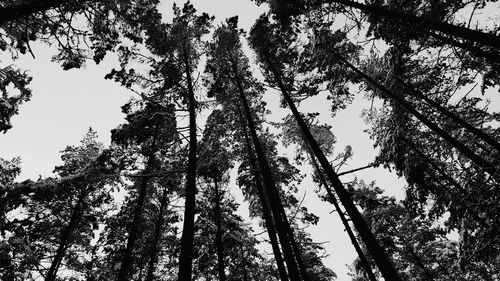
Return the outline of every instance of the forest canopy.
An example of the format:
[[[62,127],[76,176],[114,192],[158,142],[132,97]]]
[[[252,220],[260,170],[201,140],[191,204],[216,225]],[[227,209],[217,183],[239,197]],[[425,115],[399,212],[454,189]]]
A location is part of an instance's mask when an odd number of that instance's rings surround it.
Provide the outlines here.
[[[266,11],[248,25],[241,20],[246,11],[239,8],[231,17],[221,18],[222,5],[205,12],[195,1],[125,0],[5,0],[0,5],[0,139],[18,128],[16,121],[23,118],[23,108],[39,94],[31,68],[17,64],[24,57],[32,57],[34,63],[43,63],[36,52],[45,45],[55,52],[51,60],[65,72],[86,73],[98,64],[108,70],[101,80],[116,84],[129,100],[120,107],[122,123],[110,130],[109,144],[103,144],[94,128],[89,128],[78,144],[67,144],[51,174],[25,180],[20,177],[25,165],[21,157],[10,159],[2,155],[9,147],[0,148],[0,280],[91,281],[105,280],[130,281],[176,280],[180,281],[237,280],[322,281],[345,280],[365,281],[388,280],[496,280],[500,279],[500,10],[498,1],[402,0],[241,0],[247,6]],[[331,264],[329,257],[346,255],[330,246],[346,242],[354,257],[347,264]],[[363,119],[364,124],[337,118],[347,112]],[[330,241],[317,241],[319,228]],[[349,128],[345,133],[338,130],[340,119]],[[366,138],[361,149],[350,144]],[[363,166],[353,161],[359,150]],[[367,170],[374,171],[375,178],[365,177]],[[386,177],[401,178],[386,185]],[[66,83],[55,77],[51,84]],[[332,235],[338,230],[343,240]]]

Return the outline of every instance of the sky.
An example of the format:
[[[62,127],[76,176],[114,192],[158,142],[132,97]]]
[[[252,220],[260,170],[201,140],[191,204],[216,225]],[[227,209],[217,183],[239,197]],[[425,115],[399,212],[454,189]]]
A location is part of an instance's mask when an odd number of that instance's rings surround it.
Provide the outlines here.
[[[32,46],[36,59],[28,55],[22,56],[14,62],[16,66],[28,71],[33,78],[30,88],[34,91],[32,100],[20,106],[19,114],[12,119],[13,128],[5,134],[0,135],[0,157],[6,159],[20,156],[22,161],[22,173],[17,180],[34,179],[41,177],[50,176],[55,166],[61,163],[59,152],[69,145],[77,145],[91,126],[99,135],[100,141],[107,145],[110,143],[110,130],[124,122],[124,116],[121,112],[121,106],[126,103],[133,94],[113,81],[104,80],[104,76],[114,67],[118,67],[116,56],[109,54],[99,66],[89,61],[84,69],[65,71],[56,63],[51,62],[51,57],[57,50],[46,45],[34,43]],[[365,166],[373,160],[377,152],[367,134],[363,132],[367,127],[360,116],[362,108],[369,107],[369,102],[363,99],[362,94],[358,94],[352,104],[332,118],[324,96],[320,95],[304,101],[299,108],[304,112],[321,112],[320,121],[331,125],[337,140],[335,153],[342,152],[346,145],[352,145],[354,155],[348,164],[340,170],[343,171]],[[333,206],[319,200],[314,192],[313,184],[309,174],[302,184],[298,197],[306,196],[303,204],[321,218],[318,225],[307,228],[315,242],[327,242],[323,245],[330,256],[324,260],[325,265],[335,271],[339,280],[349,280],[347,265],[351,264],[356,255],[339,219],[335,213],[331,213]],[[192,2],[197,10],[216,16],[215,25],[223,22],[225,18],[238,15],[240,27],[248,31],[257,17],[266,10],[266,6],[258,7],[250,0],[200,0]],[[396,176],[381,168],[373,168],[358,172],[354,176],[369,182],[376,180],[377,184],[389,194],[402,198],[404,181]],[[276,92],[270,91],[265,98],[272,113],[270,120],[278,122],[289,113],[287,109],[279,108],[279,97]],[[2,67],[12,63],[5,53],[1,55],[0,63]],[[168,19],[170,14],[171,1],[164,1],[163,8]],[[353,180],[354,174],[341,178],[345,182]],[[280,152],[291,155],[294,148],[289,148]],[[303,172],[311,172],[306,167]],[[242,198],[237,193],[235,197]]]

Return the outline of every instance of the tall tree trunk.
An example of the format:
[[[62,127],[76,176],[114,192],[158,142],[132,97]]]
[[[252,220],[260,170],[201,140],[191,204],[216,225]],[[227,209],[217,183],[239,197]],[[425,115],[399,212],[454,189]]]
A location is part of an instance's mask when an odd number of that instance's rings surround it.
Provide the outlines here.
[[[155,225],[154,234],[153,240],[151,244],[151,248],[149,254],[148,266],[148,270],[147,275],[145,281],[153,281],[156,262],[159,249],[158,248],[162,231],[164,220],[164,212],[168,204],[168,187],[165,187],[163,191],[162,197],[160,203],[160,209],[159,209],[157,221]],[[167,184],[169,185],[172,183],[168,180]]]
[[[433,37],[439,40],[448,44],[466,50],[467,52],[468,50],[471,55],[483,57],[491,62],[500,62],[500,53],[497,52],[484,50],[480,48],[481,47],[469,43],[469,44],[458,41],[451,37],[446,37],[440,34],[434,33],[436,32],[429,31],[428,34]]]
[[[75,229],[82,216],[82,212],[83,204],[87,194],[86,190],[82,190],[79,196],[76,204],[73,210],[68,224],[62,232],[58,248],[56,254],[46,275],[45,281],[56,281],[57,272],[67,249],[69,245],[69,239],[71,235]]]
[[[384,251],[367,225],[364,219],[357,209],[345,188],[318,144],[311,133],[307,125],[301,115],[298,111],[288,91],[277,72],[274,68],[270,59],[267,56],[266,60],[282,93],[285,100],[292,112],[304,136],[306,142],[311,148],[314,154],[318,160],[323,170],[326,174],[331,184],[334,188],[338,196],[366,246],[370,254],[379,268],[383,276],[386,280],[397,281],[401,280]]]
[[[430,30],[435,30],[451,36],[455,36],[485,45],[500,49],[500,37],[493,34],[490,34],[460,26],[458,26],[451,24],[437,21],[427,18],[391,10],[385,8],[348,0],[326,0],[326,2],[341,4],[361,10],[365,13],[380,16],[392,20],[405,22],[421,28],[424,32]]]
[[[217,253],[217,258],[218,262],[217,264],[219,281],[224,281],[226,280],[224,260],[224,251],[222,237],[223,232],[222,231],[222,218],[220,204],[221,199],[220,197],[217,176],[218,178],[218,174],[213,176],[215,191],[215,213],[216,233],[216,237],[215,241]]]
[[[120,268],[117,279],[117,281],[128,281],[128,276],[130,271],[133,266],[133,252],[135,245],[136,240],[139,238],[140,232],[140,228],[139,228],[147,193],[147,189],[150,177],[149,175],[152,169],[153,164],[155,157],[156,145],[158,132],[158,128],[156,128],[152,143],[150,149],[146,166],[143,172],[143,177],[141,178],[139,192],[135,208],[134,207],[133,218],[129,227],[129,233],[126,248],[122,260]]]
[[[258,169],[258,166],[254,157],[254,153],[247,130],[243,122],[243,118],[240,114],[240,119],[242,122],[242,130],[244,135],[246,147],[248,152],[248,156],[250,167],[251,172],[254,178],[255,183],[257,191],[261,205],[266,228],[270,241],[280,277],[280,281],[288,281],[288,277],[281,252],[279,247],[278,240],[276,234],[276,230],[271,211],[269,206],[269,202],[264,191],[259,174],[257,173]]]
[[[235,77],[235,83],[238,88],[240,101],[243,108],[244,113],[250,133],[251,138],[256,152],[258,162],[264,185],[269,196],[268,196],[270,205],[276,224],[276,226],[283,252],[285,261],[287,265],[289,277],[292,281],[300,281],[301,279],[296,259],[302,257],[295,257],[291,244],[294,243],[293,238],[288,236],[289,231],[287,230],[290,226],[285,224],[282,219],[283,207],[276,187],[275,182],[268,163],[267,158],[261,145],[257,133],[249,105],[244,93],[243,87],[240,80],[236,65],[237,64],[233,63],[233,69]]]
[[[22,1],[18,4],[8,5],[9,6],[0,7],[0,26],[1,26],[10,21],[19,19],[24,16],[27,16],[34,13],[47,11],[48,10],[71,2],[71,0],[32,0],[30,1]],[[89,0],[82,0],[78,2],[81,4]]]
[[[433,122],[419,112],[411,105],[401,97],[393,93],[385,87],[363,72],[361,71],[337,53],[332,53],[357,74],[374,86],[398,104],[405,110],[419,120],[435,133],[445,140],[462,154],[468,158],[484,171],[494,178],[495,180],[500,182],[500,174],[497,167],[488,161],[479,156],[445,131]]]
[[[363,267],[370,281],[377,281],[376,277],[367,259],[358,242],[354,233],[351,228],[347,219],[340,207],[326,179],[315,158],[313,153],[307,144],[308,153],[314,168],[318,174],[320,182],[325,188],[330,199],[343,224],[352,244],[356,251]]]
[[[186,70],[186,76],[188,97],[189,125],[189,147],[188,166],[186,179],[185,196],[185,206],[183,226],[181,241],[181,247],[179,261],[178,281],[191,281],[192,269],[193,248],[194,232],[195,204],[196,189],[197,143],[197,139],[196,135],[197,131],[196,124],[196,104],[189,60],[189,56],[184,54],[184,62]]]
[[[303,262],[302,253],[302,252],[299,248],[296,242],[291,243],[291,244],[294,255],[297,257],[297,262],[300,273],[304,281],[309,281],[309,279],[307,271]],[[282,219],[285,225],[289,225],[291,227],[288,227],[287,232],[288,235],[290,240],[293,241],[295,240],[295,237],[293,229],[289,222],[286,214],[283,208],[282,213]]]

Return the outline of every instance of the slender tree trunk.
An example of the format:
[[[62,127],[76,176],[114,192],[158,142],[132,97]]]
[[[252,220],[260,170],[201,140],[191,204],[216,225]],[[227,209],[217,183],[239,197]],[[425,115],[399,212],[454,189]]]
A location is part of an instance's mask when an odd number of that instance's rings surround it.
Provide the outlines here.
[[[124,255],[123,255],[121,264],[117,279],[117,281],[128,281],[128,276],[130,271],[133,266],[133,249],[134,249],[136,240],[139,238],[140,232],[140,223],[143,212],[144,204],[146,199],[148,183],[149,183],[150,176],[147,176],[152,169],[153,164],[155,157],[156,146],[158,131],[157,127],[156,130],[150,149],[146,166],[143,172],[143,176],[141,179],[140,185],[139,192],[136,204],[133,214],[133,219],[129,227],[129,233],[126,247]]]
[[[242,130],[244,135],[246,147],[247,148],[249,161],[251,172],[254,178],[257,191],[261,204],[263,215],[265,222],[266,227],[270,241],[277,266],[281,281],[288,281],[288,277],[281,252],[279,246],[278,240],[276,234],[276,230],[271,211],[269,205],[268,198],[267,198],[262,185],[260,176],[257,172],[258,168],[254,155],[253,149],[249,138],[247,130],[243,122],[242,124]],[[242,115],[239,120],[243,121]]]
[[[148,266],[148,270],[147,275],[145,281],[153,281],[154,276],[154,272],[157,259],[158,252],[158,248],[160,241],[161,234],[164,221],[164,212],[168,204],[168,187],[165,187],[163,191],[162,197],[160,203],[160,208],[158,214],[157,223],[156,221],[154,232],[154,236],[149,254]],[[169,186],[171,181],[168,181]]]
[[[500,181],[500,174],[497,167],[476,154],[471,150],[438,126],[433,122],[419,112],[411,105],[401,97],[395,94],[366,74],[361,71],[341,56],[336,53],[333,53],[336,57],[369,83],[374,86],[398,104],[405,110],[419,120],[435,133],[445,140],[462,154],[468,158],[484,171],[494,178],[496,181]]]
[[[244,91],[238,76],[236,65],[234,64],[235,83],[238,88],[240,101],[243,108],[244,113],[250,133],[251,138],[256,152],[259,167],[266,190],[269,195],[270,206],[275,220],[278,234],[287,266],[290,279],[293,281],[301,279],[297,263],[295,259],[301,257],[294,257],[294,253],[291,244],[295,242],[288,235],[289,231],[287,230],[290,226],[285,224],[282,219],[283,208],[270,167],[267,161],[267,158],[261,145],[257,133],[249,105],[244,93]]]
[[[302,256],[302,252],[299,248],[296,242],[292,243],[291,242],[292,249],[295,256],[298,257],[297,260],[298,267],[304,281],[309,281],[309,277],[308,276],[307,271],[303,262]],[[290,224],[288,220],[287,216],[283,208],[282,213],[282,219],[285,224],[291,226],[287,229],[287,233],[290,238],[288,238],[292,241],[296,240],[295,239],[293,228]]]
[[[479,47],[469,43],[469,44],[458,41],[450,37],[446,37],[431,31],[429,31],[428,34],[433,37],[443,42],[448,44],[465,50],[470,52],[471,55],[483,57],[491,62],[500,62],[500,54],[497,52],[484,50]]]
[[[34,13],[47,11],[48,10],[71,2],[71,0],[31,0],[29,1],[22,1],[18,4],[9,5],[9,6],[0,7],[0,26],[1,26],[10,21],[19,19],[21,17],[30,15]],[[89,0],[82,0],[78,2],[81,3],[80,4]]]
[[[215,213],[216,233],[216,237],[215,241],[217,253],[218,265],[217,263],[219,281],[224,281],[226,280],[224,260],[224,251],[222,237],[222,224],[221,220],[222,220],[220,204],[221,199],[220,197],[218,184],[217,175],[213,176],[215,191]]]
[[[340,200],[344,206],[348,214],[359,233],[370,254],[379,268],[383,276],[386,280],[397,281],[401,280],[388,258],[383,249],[378,242],[354,204],[348,192],[346,191],[334,170],[311,133],[307,125],[301,115],[298,111],[288,91],[281,80],[281,78],[273,67],[271,60],[266,58],[268,64],[282,93],[285,100],[292,112],[305,138],[306,142],[311,148],[327,176],[331,184],[334,188]]]
[[[316,160],[313,153],[308,145],[307,145],[309,156],[314,168],[317,172],[319,176],[320,183],[324,186],[330,199],[336,210],[343,224],[352,244],[356,251],[363,267],[370,281],[377,281],[375,274],[374,274],[370,265],[356,238],[356,237],[350,226],[348,221],[340,207],[331,189],[327,183],[327,181]]]
[[[196,187],[197,146],[196,127],[196,102],[194,92],[188,55],[184,55],[184,60],[186,71],[187,90],[188,94],[189,128],[189,153],[187,174],[186,178],[185,199],[185,208],[182,234],[181,241],[181,247],[179,261],[178,281],[191,281],[192,269],[193,248],[194,232],[195,205]]]
[[[348,0],[328,0],[325,2],[336,3],[359,9],[365,13],[380,16],[388,19],[405,22],[421,28],[424,32],[430,30],[438,31],[448,35],[458,37],[485,45],[500,49],[500,37],[493,34],[490,34],[475,30],[447,23],[436,21],[432,19],[386,9],[386,8],[370,5]]]
[[[56,254],[46,275],[45,281],[55,281],[59,267],[65,255],[67,249],[69,245],[69,240],[71,235],[75,229],[82,216],[82,212],[83,204],[87,194],[87,193],[84,189],[79,196],[76,204],[72,212],[69,223],[61,233],[61,237],[58,248]]]

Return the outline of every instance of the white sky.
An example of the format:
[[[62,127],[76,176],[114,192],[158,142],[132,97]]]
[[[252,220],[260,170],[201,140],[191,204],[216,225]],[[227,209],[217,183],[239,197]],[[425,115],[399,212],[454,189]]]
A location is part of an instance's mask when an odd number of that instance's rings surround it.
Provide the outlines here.
[[[40,175],[50,176],[54,166],[60,164],[59,152],[68,145],[77,145],[90,126],[97,131],[101,141],[107,145],[110,141],[110,130],[124,122],[120,107],[129,100],[130,93],[113,81],[102,79],[111,68],[119,66],[114,55],[109,56],[98,66],[89,61],[85,69],[65,71],[57,64],[50,62],[51,56],[55,54],[55,50],[45,45],[31,44],[37,60],[28,55],[22,57],[15,62],[16,66],[29,71],[34,78],[29,88],[33,89],[33,99],[20,107],[19,114],[12,119],[13,128],[5,134],[0,135],[0,158],[8,159],[21,155],[22,160],[22,173],[18,180],[30,178],[34,180]],[[305,101],[301,107],[302,111],[316,111],[322,114],[321,121],[333,126],[333,131],[337,138],[336,153],[341,152],[346,145],[351,145],[354,153],[352,160],[341,170],[347,170],[363,166],[371,162],[376,154],[371,141],[363,130],[367,128],[360,117],[361,108],[370,103],[362,100],[360,93],[352,105],[345,110],[338,113],[335,119],[330,119],[329,106],[324,97],[318,96]],[[307,195],[304,205],[321,218],[319,224],[308,229],[316,243],[328,241],[324,246],[331,257],[324,261],[325,265],[333,269],[338,276],[338,280],[350,280],[346,265],[350,265],[355,257],[355,253],[336,213],[328,214],[334,207],[319,200],[313,191],[313,185],[309,176],[304,180],[299,200],[306,189]],[[257,8],[251,0],[199,0],[192,2],[198,10],[216,16],[216,25],[228,17],[239,14],[239,26],[248,31],[256,18],[265,11],[264,7]],[[380,187],[401,198],[403,181],[384,170],[373,168],[356,173],[357,177],[369,182],[375,179]],[[288,113],[288,109],[277,109],[277,94],[270,94],[265,98],[273,112],[272,121],[279,121]],[[11,64],[6,54],[2,54],[0,61],[2,67]],[[170,11],[171,1],[163,6],[166,11]],[[353,176],[346,176],[345,181],[352,180]]]

